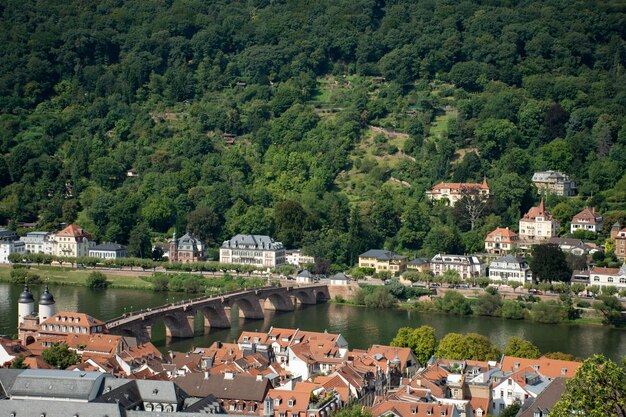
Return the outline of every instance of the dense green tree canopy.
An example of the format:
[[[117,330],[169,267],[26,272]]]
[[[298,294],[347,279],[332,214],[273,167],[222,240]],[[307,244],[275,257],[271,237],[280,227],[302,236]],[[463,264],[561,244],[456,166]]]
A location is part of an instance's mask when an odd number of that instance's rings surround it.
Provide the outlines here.
[[[146,237],[162,240],[177,232],[191,231],[214,245],[236,233],[267,233],[291,247],[299,246],[339,267],[354,263],[359,253],[376,246],[429,257],[439,252],[460,253],[477,250],[485,234],[497,226],[516,228],[518,219],[539,197],[529,182],[534,170],[561,169],[578,183],[578,205],[592,205],[615,218],[624,218],[626,187],[626,73],[625,10],[619,2],[586,2],[573,7],[565,0],[514,2],[382,2],[339,0],[273,2],[188,0],[123,2],[109,0],[53,2],[8,0],[0,13],[0,225],[36,221],[38,229],[57,230],[60,222],[76,221],[101,241],[111,240],[130,245],[135,256],[150,257]],[[494,194],[488,207],[467,219],[447,207],[425,201],[424,191],[439,181],[480,181],[485,175]],[[548,201],[549,210],[562,202]]]

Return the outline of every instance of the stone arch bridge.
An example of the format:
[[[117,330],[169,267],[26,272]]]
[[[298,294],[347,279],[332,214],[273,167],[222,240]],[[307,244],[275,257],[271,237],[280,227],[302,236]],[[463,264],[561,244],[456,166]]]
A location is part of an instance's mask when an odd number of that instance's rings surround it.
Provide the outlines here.
[[[162,306],[125,314],[124,316],[107,321],[105,326],[109,333],[126,336],[135,336],[140,343],[150,341],[153,327],[157,322],[162,320],[165,324],[167,337],[190,338],[194,336],[194,321],[197,314],[201,313],[204,317],[205,327],[220,328],[231,328],[230,317],[230,309],[237,304],[239,308],[239,316],[245,319],[259,320],[264,319],[266,310],[275,311],[294,311],[296,304],[311,305],[327,301],[330,297],[327,285],[308,285],[310,286],[265,287],[249,290],[240,290],[173,303]]]

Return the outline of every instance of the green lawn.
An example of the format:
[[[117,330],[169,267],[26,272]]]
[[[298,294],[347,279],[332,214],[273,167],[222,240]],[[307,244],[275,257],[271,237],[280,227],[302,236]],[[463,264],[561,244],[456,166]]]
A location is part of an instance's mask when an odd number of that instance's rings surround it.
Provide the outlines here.
[[[45,266],[40,269],[34,267],[29,270],[39,275],[43,281],[47,281],[51,284],[62,285],[84,286],[91,270],[75,270],[68,268],[55,268],[47,269]],[[111,274],[106,271],[102,271],[110,282],[112,288],[128,288],[147,289],[151,288],[151,284],[138,276],[128,275],[123,275]],[[6,282],[10,281],[10,276],[11,266],[2,266],[0,269],[0,281]]]

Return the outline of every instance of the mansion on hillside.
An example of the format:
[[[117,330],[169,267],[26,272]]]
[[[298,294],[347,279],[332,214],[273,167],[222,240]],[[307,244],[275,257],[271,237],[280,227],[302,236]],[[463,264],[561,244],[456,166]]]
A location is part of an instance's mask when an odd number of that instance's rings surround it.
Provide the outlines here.
[[[498,255],[505,255],[516,249],[518,244],[519,238],[518,234],[506,228],[501,228],[499,227],[487,235],[485,239],[485,252]]]
[[[539,193],[545,192],[561,196],[572,196],[576,194],[576,186],[575,182],[571,180],[569,176],[560,172],[548,170],[550,171],[537,172],[532,176],[532,181]]]
[[[286,256],[285,249],[282,243],[274,241],[271,237],[264,235],[247,235],[239,234],[228,240],[224,241],[220,249],[220,262],[270,268],[270,269],[285,264],[286,260]]]
[[[519,236],[522,241],[538,241],[547,240],[553,237],[557,237],[560,229],[560,225],[558,221],[554,219],[551,213],[545,209],[545,204],[543,198],[539,205],[531,208],[519,221]]]
[[[442,200],[447,200],[450,206],[454,206],[465,194],[477,194],[482,198],[487,199],[490,194],[490,190],[485,178],[482,183],[440,183],[436,185],[430,190],[426,191],[426,195],[431,201]]]
[[[597,233],[602,230],[603,223],[603,219],[602,215],[598,212],[593,208],[586,208],[577,214],[573,217],[570,223],[570,232],[573,233],[578,230],[582,230]]]

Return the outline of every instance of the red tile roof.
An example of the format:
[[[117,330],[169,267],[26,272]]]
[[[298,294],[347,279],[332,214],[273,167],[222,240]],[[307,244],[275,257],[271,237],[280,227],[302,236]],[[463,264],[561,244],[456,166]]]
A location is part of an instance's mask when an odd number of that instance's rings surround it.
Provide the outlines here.
[[[500,237],[500,241],[506,243],[510,243],[514,241],[518,240],[518,234],[512,231],[507,228],[502,228],[498,227],[487,235],[484,241],[491,242],[496,241],[496,237]]]
[[[510,372],[519,370],[527,367],[531,367],[542,375],[552,378],[561,377],[566,377],[570,378],[574,376],[578,369],[582,364],[581,362],[560,360],[550,359],[543,357],[539,359],[527,359],[508,356],[504,356],[502,361],[501,372]]]

